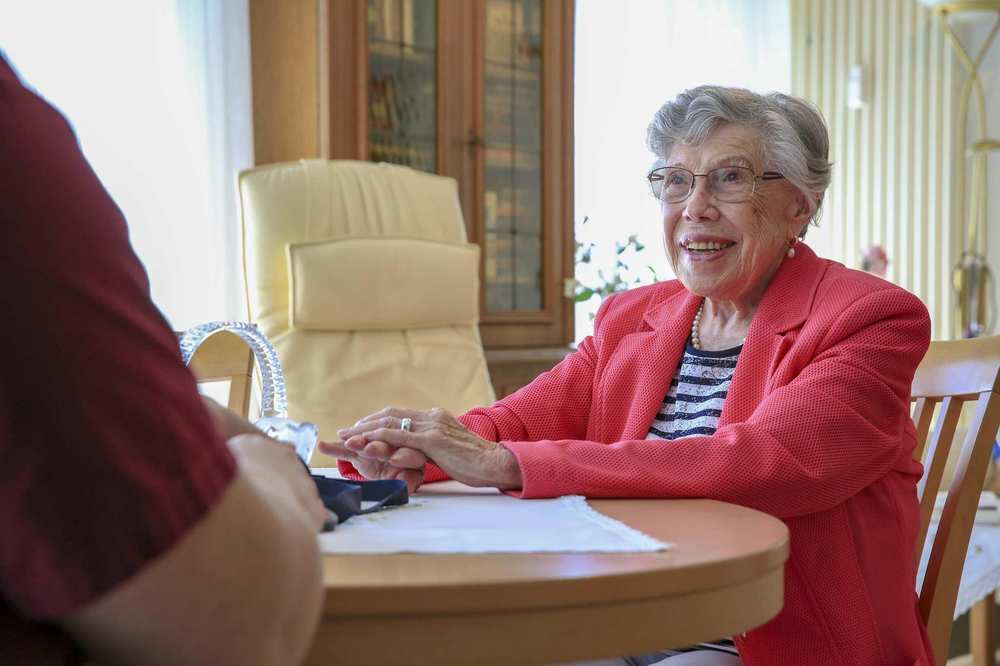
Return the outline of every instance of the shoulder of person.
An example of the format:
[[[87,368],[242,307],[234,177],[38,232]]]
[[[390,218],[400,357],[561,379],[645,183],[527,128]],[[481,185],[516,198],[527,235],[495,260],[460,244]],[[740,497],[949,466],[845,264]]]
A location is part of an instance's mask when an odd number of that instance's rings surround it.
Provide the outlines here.
[[[836,262],[826,261],[827,267],[817,287],[812,308],[813,312],[824,311],[837,319],[850,312],[853,318],[859,314],[872,321],[890,318],[902,318],[918,322],[930,335],[930,318],[926,306],[918,296],[900,286],[874,275],[846,267]]]
[[[826,259],[820,259],[825,265],[825,270],[817,285],[814,306],[819,305],[842,310],[862,301],[868,303],[883,302],[890,303],[897,302],[905,309],[912,309],[926,313],[926,306],[915,294],[896,284],[869,273],[847,267],[840,263]]]

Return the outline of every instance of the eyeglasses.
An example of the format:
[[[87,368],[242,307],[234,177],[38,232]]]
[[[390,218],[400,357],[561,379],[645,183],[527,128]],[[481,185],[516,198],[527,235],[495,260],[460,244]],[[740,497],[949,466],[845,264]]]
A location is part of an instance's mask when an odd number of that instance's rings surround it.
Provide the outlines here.
[[[765,172],[758,177],[751,168],[740,166],[726,166],[713,169],[704,174],[696,174],[689,170],[681,167],[660,167],[651,171],[647,177],[653,197],[668,203],[678,203],[688,198],[694,190],[696,177],[706,177],[709,191],[718,201],[726,203],[740,203],[746,201],[756,192],[760,181],[784,179],[783,175],[776,172]]]

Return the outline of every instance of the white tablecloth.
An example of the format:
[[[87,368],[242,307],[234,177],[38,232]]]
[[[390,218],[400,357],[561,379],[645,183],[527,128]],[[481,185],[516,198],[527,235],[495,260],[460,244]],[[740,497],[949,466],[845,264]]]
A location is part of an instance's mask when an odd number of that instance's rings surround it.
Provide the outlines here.
[[[959,589],[954,615],[956,618],[965,613],[978,601],[1000,587],[1000,525],[976,523],[972,531]],[[928,546],[923,553],[918,572],[918,593],[924,577],[930,553],[929,545],[937,528],[937,523],[932,521],[926,542]]]
[[[409,504],[374,513],[354,516],[331,532],[319,536],[323,553],[454,553],[575,552],[629,552],[666,550],[669,546],[594,510],[579,495],[541,500],[523,500],[500,494],[433,493],[412,495]]]

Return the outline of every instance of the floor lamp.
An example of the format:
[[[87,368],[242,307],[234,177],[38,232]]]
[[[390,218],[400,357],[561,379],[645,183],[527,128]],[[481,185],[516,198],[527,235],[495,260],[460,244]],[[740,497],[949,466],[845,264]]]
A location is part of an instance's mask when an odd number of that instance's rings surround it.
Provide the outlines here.
[[[958,1],[920,0],[935,12],[940,25],[967,74],[959,98],[957,133],[957,144],[962,152],[956,162],[956,185],[957,193],[956,218],[967,227],[963,250],[953,273],[953,282],[958,298],[960,333],[962,337],[976,337],[987,334],[993,329],[996,315],[995,292],[992,273],[986,259],[987,183],[987,158],[990,152],[1000,149],[1000,141],[987,138],[986,98],[978,69],[1000,30],[1000,0],[974,0]],[[952,17],[973,12],[988,12],[994,14],[992,28],[975,57],[970,56],[953,28]],[[974,96],[977,118],[976,133],[971,141],[968,132],[969,106]],[[967,173],[967,164],[971,160],[971,178]]]

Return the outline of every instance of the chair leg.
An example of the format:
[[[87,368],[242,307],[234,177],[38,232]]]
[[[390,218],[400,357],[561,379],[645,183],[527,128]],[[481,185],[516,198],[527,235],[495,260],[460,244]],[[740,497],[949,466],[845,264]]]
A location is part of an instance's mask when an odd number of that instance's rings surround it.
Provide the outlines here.
[[[994,629],[996,610],[996,602],[992,593],[975,603],[971,610],[970,619],[970,646],[973,659],[973,666],[996,666],[996,639]]]

